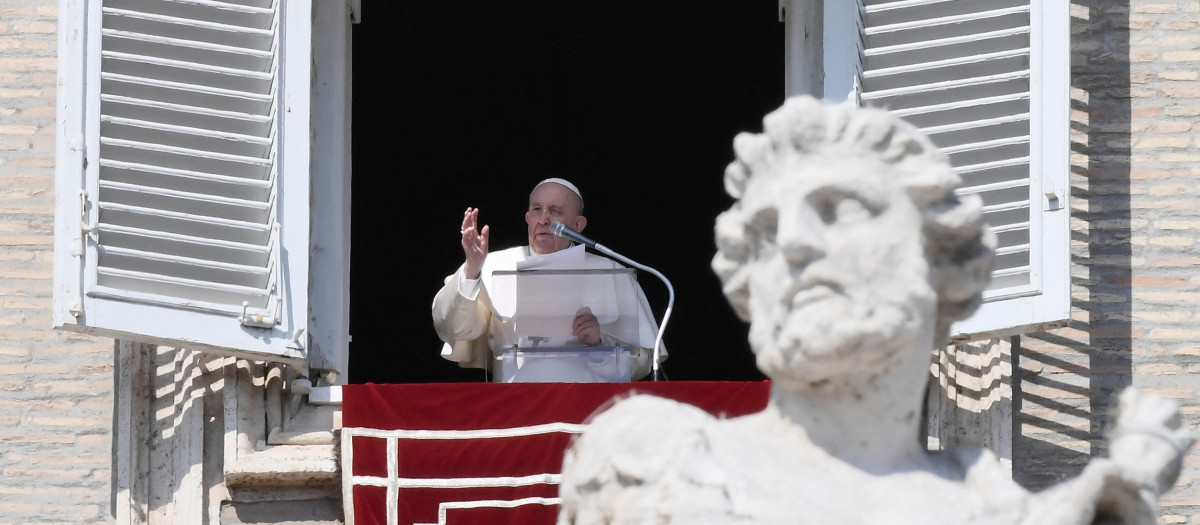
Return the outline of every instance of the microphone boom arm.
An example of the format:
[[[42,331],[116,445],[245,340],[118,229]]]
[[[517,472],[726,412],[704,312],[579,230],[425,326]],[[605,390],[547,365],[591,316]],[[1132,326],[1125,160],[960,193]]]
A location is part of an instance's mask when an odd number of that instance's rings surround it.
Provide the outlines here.
[[[672,313],[675,296],[673,287],[669,280],[660,272],[655,269],[632,260],[614,251],[599,243],[595,243],[592,247],[598,251],[636,268],[652,274],[659,278],[666,285],[668,292],[668,303],[657,333],[652,355],[652,369],[651,376],[653,381],[659,381],[659,359],[664,331]]]
[[[584,236],[560,222],[555,221],[550,228],[555,236],[564,237],[592,248],[619,261],[652,274],[659,278],[666,285],[668,292],[668,304],[664,313],[662,321],[659,325],[652,353],[652,381],[659,381],[659,359],[661,352],[661,345],[664,332],[672,312],[675,296],[673,287],[669,280],[660,272],[655,269],[632,260]]]

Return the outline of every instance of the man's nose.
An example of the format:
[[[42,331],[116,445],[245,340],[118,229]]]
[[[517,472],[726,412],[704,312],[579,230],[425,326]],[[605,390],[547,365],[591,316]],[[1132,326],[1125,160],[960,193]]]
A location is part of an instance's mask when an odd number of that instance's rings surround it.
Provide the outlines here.
[[[799,205],[781,211],[777,226],[776,241],[781,252],[791,266],[798,266],[806,264],[824,255],[825,249],[825,243],[823,225],[815,211],[807,206]]]

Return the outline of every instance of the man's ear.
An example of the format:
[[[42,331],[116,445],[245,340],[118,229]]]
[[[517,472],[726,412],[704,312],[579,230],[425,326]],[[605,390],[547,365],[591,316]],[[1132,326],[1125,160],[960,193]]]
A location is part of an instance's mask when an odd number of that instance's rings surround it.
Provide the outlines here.
[[[582,232],[586,226],[587,220],[585,216],[579,216],[575,218],[573,229],[578,232]]]

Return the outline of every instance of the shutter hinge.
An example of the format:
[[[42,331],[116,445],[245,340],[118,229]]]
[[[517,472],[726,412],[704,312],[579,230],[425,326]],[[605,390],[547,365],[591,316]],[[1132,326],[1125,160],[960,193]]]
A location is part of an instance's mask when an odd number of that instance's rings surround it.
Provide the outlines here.
[[[93,234],[95,230],[91,225],[89,212],[91,203],[86,190],[82,189],[79,192],[80,222],[80,233],[75,237],[71,253],[76,262],[77,275],[82,275],[84,271],[84,258],[86,251],[86,240],[89,235]],[[68,313],[77,320],[84,316],[83,304],[84,289],[80,282],[78,295],[68,307]],[[77,147],[73,144],[71,149],[82,153],[82,149]]]
[[[81,228],[81,239],[91,235],[96,235],[96,230],[91,223],[91,215],[90,211],[92,207],[92,203],[86,190],[80,190],[79,194],[80,198]]]
[[[778,0],[778,22],[786,22],[787,18],[787,8],[790,0]]]

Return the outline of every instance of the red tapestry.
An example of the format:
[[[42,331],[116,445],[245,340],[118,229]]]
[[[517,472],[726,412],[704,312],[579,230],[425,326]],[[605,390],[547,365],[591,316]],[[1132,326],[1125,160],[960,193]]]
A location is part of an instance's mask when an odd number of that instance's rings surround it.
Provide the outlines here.
[[[345,500],[348,525],[443,524],[554,523],[558,510],[558,481],[564,450],[593,414],[632,394],[650,394],[686,402],[718,416],[732,417],[760,411],[766,404],[769,388],[768,382],[642,382],[634,383],[573,384],[553,383],[496,384],[492,383],[349,385],[342,387],[343,435],[343,469],[349,464],[353,477],[343,481],[353,496]],[[396,501],[394,508],[388,509],[388,500]]]

